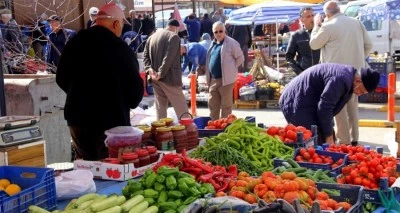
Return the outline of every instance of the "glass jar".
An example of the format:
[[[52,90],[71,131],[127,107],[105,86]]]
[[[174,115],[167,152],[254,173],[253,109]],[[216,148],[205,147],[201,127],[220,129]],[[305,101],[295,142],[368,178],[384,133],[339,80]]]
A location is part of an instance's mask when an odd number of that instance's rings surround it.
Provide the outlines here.
[[[184,125],[176,125],[178,126],[174,126],[170,129],[172,129],[173,136],[176,148],[177,153],[180,153],[184,150],[182,149],[187,149],[187,132]]]
[[[156,138],[156,130],[157,128],[166,126],[165,122],[156,121],[151,124],[152,128],[151,126],[152,139],[155,140]]]
[[[198,130],[197,126],[194,122],[192,115],[189,113],[185,113],[181,115],[180,120],[180,124],[184,125],[187,132],[187,149],[192,149],[197,147],[199,143],[198,134]],[[188,114],[192,117],[190,118],[183,118],[181,117],[185,114]]]
[[[148,126],[140,126],[142,127],[138,127],[145,132],[144,133],[142,136],[142,142],[146,144],[149,142],[152,142],[152,135],[151,128]]]
[[[103,161],[106,163],[116,164],[120,164],[120,160],[117,158],[105,158]]]
[[[154,146],[147,146],[146,148],[150,155],[150,162],[153,163],[158,161],[159,155],[157,152],[157,148]]]
[[[122,155],[122,159],[125,164],[133,163],[135,167],[136,168],[140,167],[139,161],[138,154],[133,152],[129,152],[127,153],[123,153]]]
[[[142,167],[150,164],[150,156],[148,151],[143,149],[144,150],[140,150],[138,151],[139,161],[139,167]]]
[[[165,122],[165,125],[168,126],[173,126],[173,120],[174,122],[173,118],[163,118],[158,121],[163,122]]]
[[[171,128],[167,127],[159,127],[158,129],[157,127],[156,140],[155,138],[157,148],[158,150],[167,151],[174,150],[175,148],[173,140],[173,135],[171,131]]]

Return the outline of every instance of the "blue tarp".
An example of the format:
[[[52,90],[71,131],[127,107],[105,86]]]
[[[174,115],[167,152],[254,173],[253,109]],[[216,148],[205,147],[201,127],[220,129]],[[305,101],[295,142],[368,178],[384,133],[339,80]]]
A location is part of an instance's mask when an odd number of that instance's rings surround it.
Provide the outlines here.
[[[400,20],[400,0],[379,0],[368,4],[363,7],[360,8],[359,12],[359,16],[361,21],[370,20],[383,20],[387,19],[392,20]]]

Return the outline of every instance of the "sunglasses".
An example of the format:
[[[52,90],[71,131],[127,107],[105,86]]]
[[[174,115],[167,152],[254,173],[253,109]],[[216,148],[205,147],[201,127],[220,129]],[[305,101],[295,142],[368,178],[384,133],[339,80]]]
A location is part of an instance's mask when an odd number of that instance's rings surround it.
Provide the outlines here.
[[[225,31],[222,30],[218,30],[220,31],[214,31],[214,34],[223,33]]]

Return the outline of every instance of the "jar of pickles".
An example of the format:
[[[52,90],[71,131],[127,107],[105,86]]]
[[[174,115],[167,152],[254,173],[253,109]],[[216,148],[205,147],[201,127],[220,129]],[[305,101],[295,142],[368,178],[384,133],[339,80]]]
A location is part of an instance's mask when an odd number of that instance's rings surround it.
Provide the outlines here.
[[[175,126],[171,127],[172,131],[177,153],[180,153],[184,150],[182,149],[187,149],[187,132],[184,125],[177,125]]]
[[[165,125],[168,126],[173,126],[173,120],[174,122],[173,118],[163,118],[158,121],[163,122],[165,122]]]
[[[179,121],[181,125],[184,125],[187,133],[187,149],[192,149],[198,146],[199,142],[198,135],[198,130],[197,126],[194,122],[193,117],[191,114],[186,112],[187,113],[183,113],[180,117],[180,121]],[[186,114],[190,115],[190,118],[182,118],[183,114],[184,115]]]
[[[144,134],[142,136],[142,143],[148,144],[146,143],[151,142],[153,141],[152,138],[153,140],[151,129],[149,126],[140,126],[139,128],[144,131]]]
[[[155,138],[157,148],[158,150],[167,151],[174,150],[175,148],[173,139],[173,135],[171,131],[171,128],[167,127],[159,127],[158,129],[157,127],[156,140]]]
[[[141,167],[146,166],[150,164],[151,164],[149,152],[147,150],[143,149],[142,149],[138,151],[139,161],[139,166]]]
[[[146,147],[149,153],[150,157],[150,162],[153,163],[158,161],[159,155],[157,152],[157,148],[154,146],[148,146]]]
[[[156,138],[156,130],[157,128],[166,126],[165,122],[157,121],[153,122],[152,122],[151,126],[153,127],[151,127],[152,139],[155,140]]]

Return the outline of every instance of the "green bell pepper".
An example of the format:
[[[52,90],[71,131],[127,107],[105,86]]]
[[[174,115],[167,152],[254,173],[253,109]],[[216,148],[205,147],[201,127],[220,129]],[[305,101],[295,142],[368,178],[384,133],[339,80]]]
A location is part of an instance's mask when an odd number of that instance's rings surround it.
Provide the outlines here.
[[[177,186],[177,182],[174,176],[170,175],[171,176],[167,176],[166,181],[166,187],[171,190],[175,189]]]

